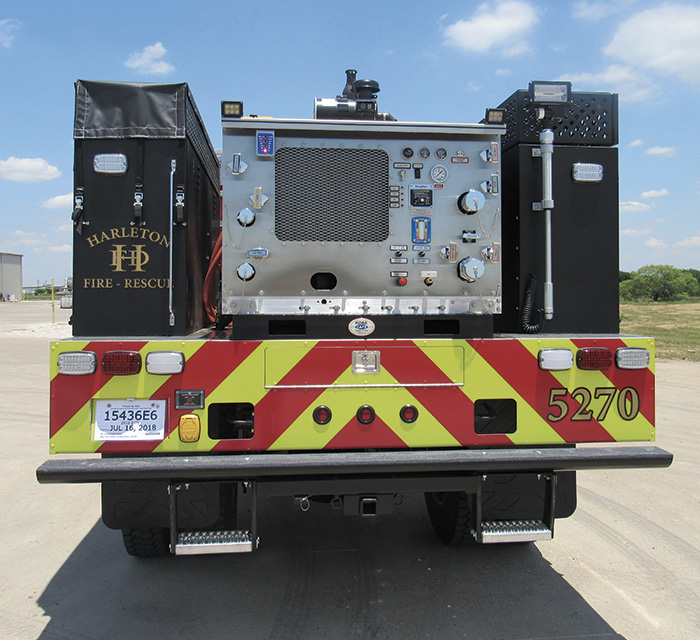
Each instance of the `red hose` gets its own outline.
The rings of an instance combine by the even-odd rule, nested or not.
[[[222,253],[222,233],[220,233],[213,250],[209,267],[205,279],[203,289],[203,304],[206,315],[210,322],[215,322],[216,318],[216,306],[213,288],[216,280],[215,276],[217,271],[221,267]]]

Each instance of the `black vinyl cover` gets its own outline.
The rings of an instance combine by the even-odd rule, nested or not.
[[[76,91],[76,101],[74,139],[93,138],[129,138],[133,137],[154,138],[184,138],[186,134],[186,111],[188,98],[194,105],[187,83],[155,84],[112,82],[79,80],[75,83]]]

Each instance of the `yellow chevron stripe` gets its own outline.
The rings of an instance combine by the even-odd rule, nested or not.
[[[616,441],[631,441],[654,440],[655,429],[641,413],[633,420],[629,421],[622,419],[616,410],[616,397],[605,418],[600,424],[611,436]],[[572,391],[583,386],[593,394],[596,388],[610,388],[614,386],[602,371],[580,370],[575,366],[567,371],[550,371],[562,387]],[[571,350],[575,355],[578,349],[574,342],[566,339],[529,339],[520,341],[536,358],[540,349],[547,348],[566,348]],[[593,398],[589,406],[593,416],[597,416],[605,404],[605,397]],[[630,340],[628,346],[643,346],[649,349],[649,343],[639,344],[639,340]]]
[[[151,351],[181,351],[187,360],[203,346],[204,341],[189,341],[167,342],[155,341],[146,343],[140,352],[144,362],[141,373],[136,376],[114,376],[94,395],[92,399],[150,398],[157,389],[165,383],[169,376],[152,375],[145,372],[145,355]],[[103,443],[93,441],[92,418],[92,400],[89,400],[51,439],[50,447],[52,452],[95,452]],[[71,346],[61,351],[74,350],[75,343],[55,343],[62,346],[67,345]]]
[[[323,391],[312,406],[308,407],[272,445],[270,449],[319,449],[325,447],[355,415],[358,408],[364,404],[371,404],[377,415],[408,447],[424,447],[431,446],[444,447],[459,446],[459,442],[433,417],[425,407],[415,399],[408,389],[402,387],[380,388],[353,387],[349,388],[335,388],[331,387]],[[400,420],[397,408],[407,404],[414,404],[420,413],[420,423],[407,424]],[[325,405],[332,409],[333,417],[329,425],[318,425],[313,422],[313,409],[319,405]],[[375,385],[381,384],[395,385],[400,383],[383,367],[381,373],[371,375],[371,383]],[[352,373],[352,367],[348,367],[333,383],[333,385],[357,385],[359,376]],[[371,425],[367,429],[371,434]]]

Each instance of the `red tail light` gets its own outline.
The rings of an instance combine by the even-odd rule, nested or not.
[[[111,351],[104,354],[102,360],[102,368],[105,373],[112,375],[131,375],[139,373],[141,369],[141,356],[138,352],[130,351]]]
[[[329,423],[332,417],[332,411],[327,407],[322,405],[315,408],[313,412],[313,418],[316,423],[320,425],[324,425]]]
[[[359,422],[366,425],[372,423],[375,417],[375,410],[371,406],[367,405],[362,405],[358,410],[356,415]]]
[[[418,416],[418,410],[415,406],[411,405],[406,405],[400,409],[400,417],[403,422],[407,423],[411,423],[415,422]]]
[[[598,347],[582,348],[577,353],[576,359],[578,368],[584,370],[599,370],[606,369],[612,366],[613,360],[612,353],[606,348]]]

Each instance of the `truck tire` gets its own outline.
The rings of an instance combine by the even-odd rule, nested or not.
[[[470,496],[463,492],[443,492],[441,493],[425,493],[425,497],[428,513],[434,530],[441,542],[446,545],[455,546],[464,546],[476,544],[472,533],[472,522],[470,502]]]
[[[165,528],[153,528],[149,529],[122,529],[123,542],[127,552],[132,556],[144,558],[163,557],[169,555],[169,529]]]

